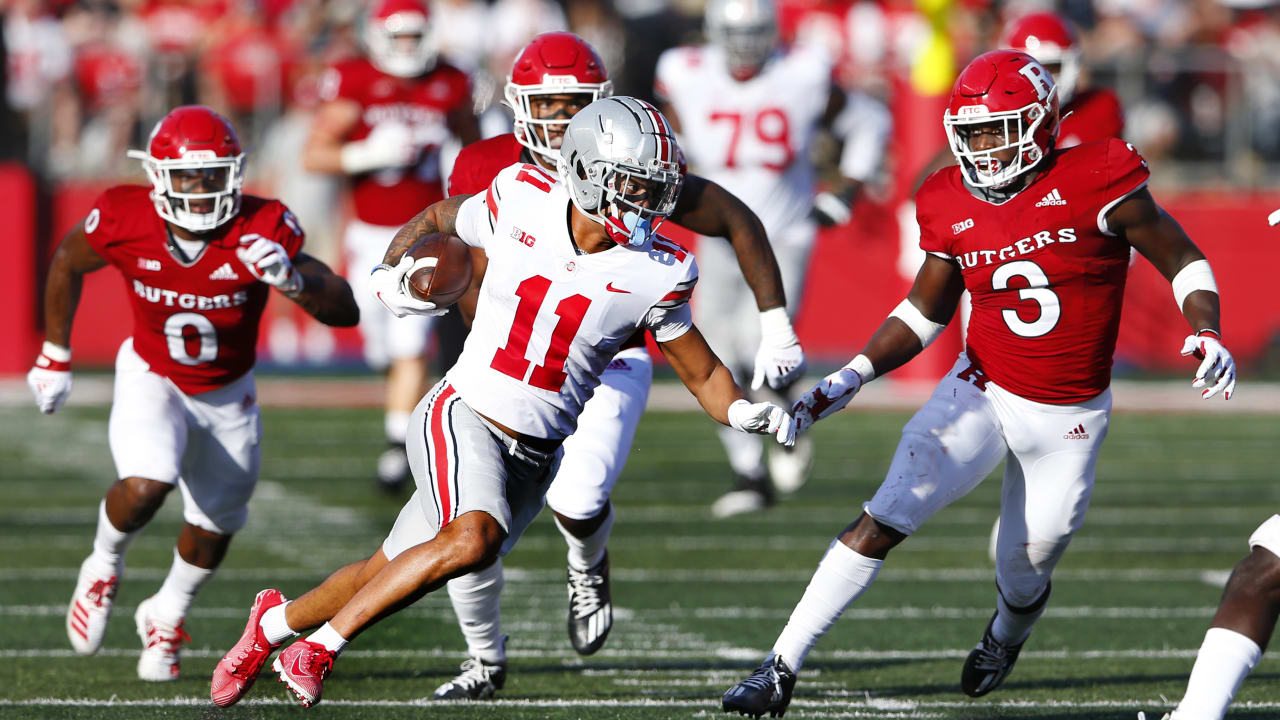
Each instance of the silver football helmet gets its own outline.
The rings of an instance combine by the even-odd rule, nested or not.
[[[724,52],[730,71],[736,79],[745,80],[755,75],[776,47],[778,40],[778,33],[775,7],[772,0],[708,0],[705,10],[705,32],[709,41]]]
[[[666,118],[651,104],[633,97],[620,96],[600,99],[583,108],[570,120],[561,145],[557,172],[568,188],[575,207],[585,215],[603,224],[611,239],[620,244],[639,245],[648,240],[675,208],[683,180],[684,171],[675,136]]]

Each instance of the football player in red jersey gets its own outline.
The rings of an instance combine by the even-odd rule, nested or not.
[[[355,216],[345,230],[347,275],[361,308],[365,359],[373,368],[388,369],[385,426],[388,448],[378,460],[376,477],[382,489],[395,492],[404,486],[410,476],[404,446],[409,413],[425,388],[427,372],[425,355],[433,317],[425,316],[394,318],[367,293],[368,270],[380,262],[384,249],[399,228],[423,208],[444,197],[439,155],[441,146],[453,136],[465,143],[480,138],[472,110],[469,80],[462,71],[438,59],[431,37],[430,11],[424,0],[379,0],[371,5],[362,28],[367,55],[338,63],[328,71],[321,83],[321,104],[304,152],[304,165],[308,171],[350,177]]]
[[[932,174],[916,194],[922,246],[927,254],[908,295],[847,366],[823,379],[794,406],[798,427],[805,427],[845,406],[864,383],[903,364],[919,353],[949,322],[965,289],[974,299],[966,350],[923,408],[907,424],[885,480],[858,519],[834,540],[764,664],[723,696],[724,709],[756,714],[785,711],[800,667],[810,649],[873,580],[889,551],[945,506],[970,491],[1002,461],[1006,463],[996,570],[997,610],[963,668],[960,687],[971,696],[985,695],[1004,681],[1049,597],[1051,572],[1082,523],[1092,490],[1097,455],[1109,424],[1111,369],[1131,246],[1171,281],[1174,298],[1192,329],[1180,352],[1201,359],[1193,384],[1205,398],[1235,393],[1235,362],[1221,343],[1218,293],[1206,258],[1147,191],[1147,165],[1132,146],[1115,137],[1063,150],[1055,147],[1059,108],[1052,76],[1028,54],[1000,49],[977,57],[956,80],[943,123],[958,164]]]
[[[1080,86],[1083,66],[1081,43],[1077,33],[1068,20],[1053,12],[1034,12],[1022,16],[1005,27],[999,47],[1023,52],[1033,57],[1050,72],[1057,84],[1061,115],[1057,147],[1064,149],[1076,145],[1123,135],[1125,121],[1119,97],[1109,88]]]
[[[650,389],[653,364],[640,334],[620,349],[601,376],[601,384],[583,410],[578,430],[564,441],[564,455],[546,499],[568,544],[569,632],[571,643],[580,654],[591,655],[604,644],[613,620],[606,544],[614,521],[609,498],[623,468]],[[558,32],[539,35],[517,56],[504,94],[515,116],[515,132],[478,142],[461,150],[449,182],[449,194],[484,193],[500,171],[516,162],[536,163],[554,174],[565,127],[576,113],[597,98],[611,94],[611,84],[597,52],[573,33]],[[781,275],[762,227],[748,207],[717,184],[696,176],[687,176],[672,220],[704,235],[728,238],[760,309],[785,306]],[[504,683],[506,667],[505,639],[500,626],[501,559],[488,568],[450,580],[447,588],[471,655],[460,675],[436,689],[436,699],[487,698]],[[478,289],[486,261],[483,252],[474,255]],[[463,305],[465,315],[474,311],[474,294]],[[768,370],[776,375],[786,363],[774,362]],[[798,375],[803,366],[791,366],[787,378]]]
[[[253,374],[258,325],[272,286],[326,325],[355,326],[360,315],[348,284],[320,262],[301,252],[304,235],[292,213],[278,201],[240,194],[244,154],[231,124],[207,107],[187,106],[174,109],[153,129],[147,150],[129,153],[140,159],[153,187],[117,186],[100,195],[86,219],[67,233],[52,258],[45,294],[46,342],[27,378],[42,413],[55,413],[71,391],[71,327],[84,275],[110,264],[120,270],[130,294],[135,328],[118,353],[108,439],[119,477],[100,504],[93,552],[82,564],[65,625],[75,652],[92,655],[100,648],[124,564],[125,548],[181,482],[185,523],[179,535],[170,572],[156,594],[139,604],[135,618],[144,649],[136,669],[143,681],[177,680],[184,619],[196,593],[219,565],[235,532],[247,521],[247,503],[258,478],[260,429]]]

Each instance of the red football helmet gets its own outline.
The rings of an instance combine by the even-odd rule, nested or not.
[[[505,97],[514,114],[514,135],[519,142],[531,151],[551,161],[553,168],[559,156],[559,144],[571,117],[539,119],[533,117],[531,103],[532,98],[539,95],[572,94],[590,95],[584,105],[612,94],[612,85],[603,62],[594,49],[581,38],[571,32],[553,32],[537,35],[515,59],[505,90]]]
[[[217,228],[236,216],[240,207],[244,154],[234,129],[226,119],[208,107],[193,105],[177,107],[157,123],[151,133],[146,151],[130,149],[127,156],[140,160],[153,188],[151,195],[156,212],[166,221],[193,232],[204,232]],[[199,192],[186,192],[192,179],[197,179]]]
[[[364,40],[372,63],[381,71],[399,77],[415,77],[424,73],[434,65],[438,53],[433,40],[429,8],[423,0],[380,0],[372,5],[365,19]]]
[[[1059,105],[1053,78],[1037,61],[1026,53],[1010,50],[996,50],[977,56],[960,74],[953,88],[947,110],[944,114],[944,127],[952,150],[971,184],[978,187],[1005,187],[1021,174],[1031,169],[1050,152],[1057,137],[1059,126]],[[975,150],[969,145],[972,126],[987,125],[1002,122],[1004,143],[996,147]],[[1015,147],[1018,151],[1010,162],[1002,162],[995,154]]]
[[[1030,55],[1049,69],[1057,84],[1061,104],[1070,102],[1080,75],[1082,60],[1080,41],[1075,30],[1067,20],[1053,12],[1036,12],[1021,17],[1006,27],[999,47],[1021,51]]]

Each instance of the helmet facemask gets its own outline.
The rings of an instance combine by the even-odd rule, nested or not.
[[[1030,170],[1048,153],[1036,143],[1036,133],[1050,118],[1054,88],[1044,102],[1033,103],[1013,111],[991,112],[983,105],[962,106],[955,116],[948,110],[944,115],[944,126],[951,149],[965,173],[967,181],[975,187],[1000,189],[1008,186],[1020,175]],[[979,150],[971,149],[970,141],[974,127],[992,124],[1001,124],[1004,143],[995,147]],[[1016,148],[1013,158],[1007,163],[998,158],[995,154]]]
[[[621,245],[638,246],[650,239],[665,220],[674,211],[683,182],[683,176],[677,163],[663,161],[653,158],[644,166],[600,161],[587,165],[579,159],[574,168],[562,168],[562,172],[571,172],[597,189],[599,202],[596,207],[588,208],[580,206],[575,195],[575,204],[583,214],[604,225],[610,239]]]
[[[738,80],[748,79],[757,74],[776,46],[777,40],[777,31],[773,21],[748,25],[715,24],[708,28],[708,33],[712,42],[724,52],[730,72]]]
[[[554,168],[558,162],[564,133],[574,112],[601,98],[612,94],[612,82],[586,83],[578,81],[573,75],[555,76],[546,75],[541,85],[518,85],[509,81],[505,90],[506,102],[511,107],[514,116],[513,131],[518,142],[545,161],[548,166]],[[561,95],[580,96],[562,104],[560,110],[549,117],[535,117],[534,104],[539,97]],[[567,106],[575,107],[573,112],[569,112]]]
[[[150,195],[157,213],[164,220],[191,232],[201,233],[213,230],[235,217],[240,208],[244,153],[229,157],[221,157],[211,150],[194,150],[186,152],[182,158],[170,159],[158,159],[143,151],[131,150],[127,156],[140,160],[153,188]],[[191,187],[200,187],[200,192],[188,192]]]
[[[372,62],[381,71],[397,77],[416,77],[423,74],[434,65],[437,53],[433,43],[430,19],[417,12],[397,12],[383,19],[368,18],[364,38]]]

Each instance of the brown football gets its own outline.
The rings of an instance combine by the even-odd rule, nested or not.
[[[468,246],[456,237],[440,233],[424,236],[406,250],[405,255],[415,258],[415,265],[405,277],[405,286],[409,294],[417,299],[432,302],[442,308],[453,304],[468,290],[472,277],[472,263]],[[437,260],[433,267],[429,258]]]

